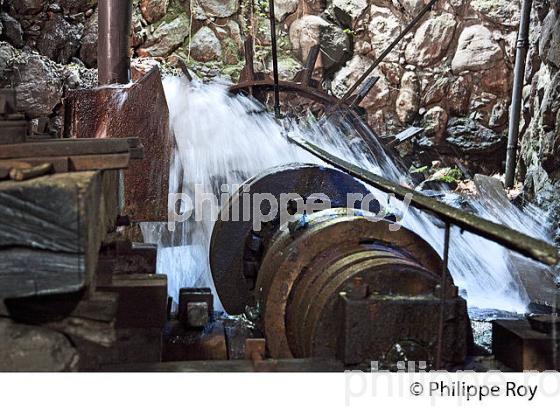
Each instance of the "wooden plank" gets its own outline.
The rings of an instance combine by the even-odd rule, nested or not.
[[[116,138],[99,139],[93,138],[90,139],[84,138],[79,139],[55,139],[47,141],[22,143],[23,144],[9,144],[3,145],[0,151],[0,159],[12,159],[34,157],[43,156],[41,157],[84,155],[93,155],[108,154],[125,153],[129,152],[131,148],[138,148],[140,144],[135,138],[120,139]]]
[[[10,168],[16,167],[23,168],[24,164],[28,164],[28,167],[36,166],[41,164],[48,163],[52,163],[55,173],[61,173],[69,171],[68,166],[68,157],[35,157],[33,158],[22,158],[15,160],[0,160],[0,168]]]
[[[113,171],[54,174],[22,182],[6,181],[0,183],[0,299],[46,294],[74,292],[89,285],[96,270],[97,256],[101,243],[109,229],[114,225],[118,211],[118,173]]]
[[[130,153],[123,153],[121,154],[88,155],[72,156],[68,158],[69,162],[69,167],[71,171],[101,170],[116,169],[121,169],[128,168],[131,156]]]

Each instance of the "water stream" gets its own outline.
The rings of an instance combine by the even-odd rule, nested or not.
[[[229,96],[225,84],[189,84],[185,78],[169,77],[163,82],[170,111],[171,130],[175,135],[177,147],[170,172],[170,192],[181,192],[193,195],[195,191],[213,193],[224,198],[249,177],[274,166],[297,162],[322,164],[320,160],[288,142],[283,134],[285,128],[343,158],[396,182],[409,183],[409,176],[381,149],[373,156],[358,143],[358,138],[348,124],[319,126],[314,122],[280,124],[258,104],[243,96]],[[451,228],[450,270],[456,283],[471,307],[524,313],[529,300],[523,286],[511,271],[508,251],[500,246],[475,235]],[[209,202],[197,216],[198,223],[190,219],[182,228],[169,233],[162,224],[143,224],[142,229],[146,242],[158,243],[158,271],[168,274],[170,295],[176,300],[180,287],[213,287],[208,260],[208,250],[213,223],[212,214],[216,214],[219,204]],[[504,224],[535,237],[550,240],[544,222],[546,215],[536,209],[520,210],[512,205],[505,207],[482,198],[469,198],[468,204],[479,216]],[[420,235],[442,254],[443,246],[443,225],[420,211],[410,209],[406,213],[403,204],[379,192],[375,192],[376,198],[403,212],[402,224]],[[457,206],[464,199],[453,193],[441,192],[441,200]]]

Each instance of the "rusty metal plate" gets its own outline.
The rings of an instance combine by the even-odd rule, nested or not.
[[[144,147],[144,160],[131,162],[129,168],[124,171],[125,179],[125,207],[123,212],[134,221],[166,221],[168,189],[169,166],[173,143],[169,133],[169,112],[158,66],[154,68],[138,81],[128,85],[118,86],[105,86],[92,89],[84,89],[69,91],[65,101],[65,136],[73,138],[119,138],[138,137]]]
[[[358,193],[366,196],[369,192],[365,186],[348,175],[334,169],[315,165],[290,164],[268,170],[246,182],[230,199],[224,207],[213,229],[210,250],[210,263],[212,274],[221,302],[229,314],[241,314],[246,306],[252,304],[253,298],[247,280],[249,267],[247,263],[255,232],[252,231],[253,221],[222,221],[221,214],[233,215],[232,209],[243,209],[244,201],[256,194],[268,193],[279,199],[281,193],[299,193],[304,199],[317,192],[329,196],[333,208],[347,207],[347,193]],[[266,243],[278,227],[280,221],[276,220],[263,227],[257,234],[257,239]],[[370,211],[379,212],[379,204],[372,200]],[[261,211],[266,215],[269,209],[261,207]],[[262,247],[264,243],[256,245]]]

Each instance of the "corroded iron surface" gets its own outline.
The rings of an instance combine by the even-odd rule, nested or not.
[[[92,89],[82,89],[69,92],[65,102],[65,136],[75,138],[119,138],[138,137],[144,147],[144,161],[134,161],[125,172],[125,207],[123,212],[135,221],[165,221],[167,216],[168,179],[170,157],[172,150],[172,141],[169,134],[169,113],[159,70],[156,66],[137,82],[122,86],[109,86]]]

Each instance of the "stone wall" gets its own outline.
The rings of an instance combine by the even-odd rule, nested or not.
[[[436,7],[384,62],[376,72],[382,78],[365,102],[371,124],[381,134],[392,134],[413,123],[421,123],[427,127],[429,137],[439,141],[445,139],[448,120],[453,117],[472,118],[480,126],[501,133],[507,122],[507,109],[520,1],[497,0],[441,1]],[[270,38],[267,17],[267,1],[255,1],[255,11],[250,8],[251,0],[134,0],[133,37],[134,56],[156,58],[173,65],[181,58],[200,76],[209,77],[221,74],[236,79],[243,64],[243,38],[249,32],[256,36],[256,62],[260,70],[270,68]],[[279,40],[281,77],[290,78],[300,67],[313,43],[321,42],[323,51],[320,67],[334,93],[340,95],[353,83],[375,58],[424,5],[424,0],[276,0]],[[49,65],[56,73],[42,67],[37,72],[16,63],[18,69],[23,70],[22,81],[27,77],[42,78],[41,71],[54,78],[48,89],[49,100],[41,102],[41,110],[30,108],[39,98],[30,99],[24,106],[31,116],[44,115],[67,87],[92,85],[93,79],[87,69],[96,68],[97,0],[19,0],[15,2],[4,1],[1,17],[2,27],[1,39],[7,42],[0,49],[5,56],[16,54],[36,66]],[[11,81],[20,82],[12,74]]]
[[[526,75],[526,85],[524,89],[524,107],[523,114],[525,124],[521,142],[521,154],[519,164],[519,176],[525,183],[525,193],[540,206],[551,211],[556,231],[556,240],[560,239],[558,230],[560,219],[560,57],[560,0],[535,0],[534,5],[530,43],[531,43]]]

